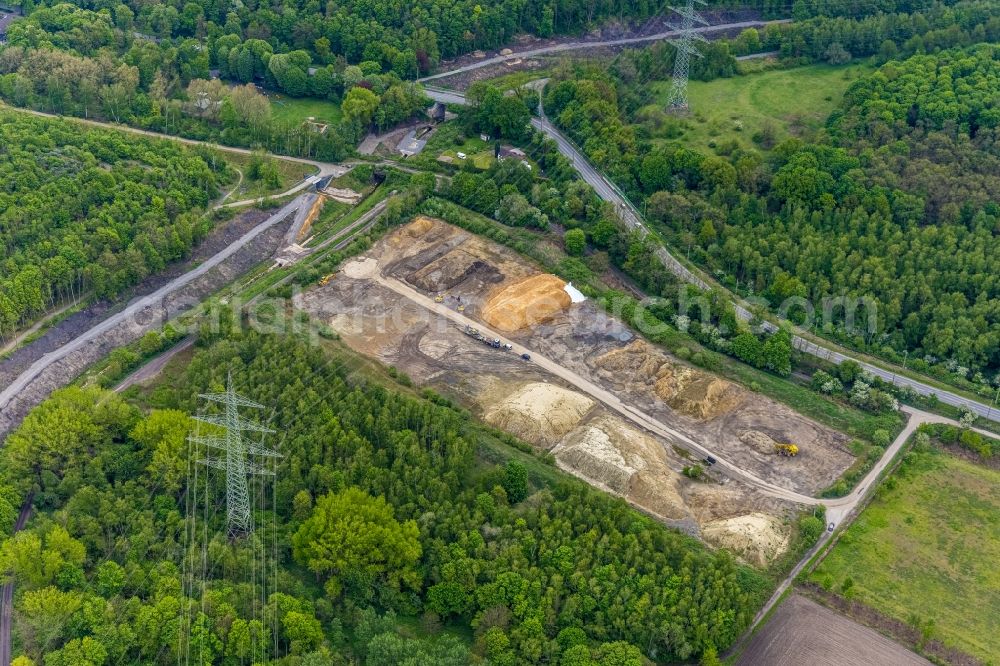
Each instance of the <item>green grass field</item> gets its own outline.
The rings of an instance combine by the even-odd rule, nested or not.
[[[707,82],[692,81],[689,88],[691,115],[676,125],[670,124],[674,131],[680,130],[681,134],[671,138],[705,153],[725,141],[735,139],[742,147],[761,147],[754,143],[753,136],[771,127],[776,144],[792,135],[808,137],[822,127],[829,115],[841,101],[844,93],[852,81],[872,70],[866,65],[853,64],[845,66],[814,65],[784,70],[773,70]],[[670,82],[658,82],[653,84],[658,106],[662,108],[669,92]]]
[[[929,636],[990,663],[1000,651],[1000,570],[995,566],[1000,557],[1000,473],[936,450],[910,453],[902,467],[880,490],[880,494],[845,533],[838,543],[809,579],[840,594],[848,577],[854,582],[847,593],[883,613],[928,630]]]
[[[300,123],[305,122],[307,118],[312,117],[318,122],[333,124],[339,122],[342,116],[340,105],[331,101],[307,98],[292,98],[278,94],[268,94],[271,104],[272,119],[279,122]]]
[[[238,189],[231,194],[227,201],[235,201],[282,193],[290,189],[308,176],[317,172],[316,168],[306,164],[269,156],[277,168],[280,177],[280,181],[277,187],[269,187],[262,181],[253,182],[246,178],[242,180]],[[226,152],[223,157],[232,165],[246,174],[252,158],[248,155]],[[237,182],[235,178],[231,182],[221,188],[225,192],[230,192]]]

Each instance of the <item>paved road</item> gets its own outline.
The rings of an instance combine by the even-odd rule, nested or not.
[[[795,329],[801,334],[793,334],[793,346],[800,351],[836,364],[849,360],[856,361],[867,371],[889,383],[908,388],[923,396],[936,395],[941,402],[959,408],[965,408],[982,417],[1000,423],[1000,410],[991,405],[968,398],[900,374],[902,369],[895,370],[868,362],[839,348],[832,343],[819,344],[802,336],[802,329]],[[590,163],[569,139],[543,115],[531,119],[532,126],[555,141],[560,151],[602,199],[613,204],[624,222],[644,235],[649,233],[641,215],[624,194]],[[656,251],[657,256],[670,271],[683,280],[702,289],[724,288],[682,263],[661,245]],[[425,91],[431,99],[464,105],[465,99],[461,93],[429,87]],[[754,318],[746,302],[736,299],[734,305],[737,315],[745,322]],[[778,326],[765,320],[761,327],[770,332],[775,332]]]
[[[671,30],[647,36],[598,41],[569,42],[516,52],[509,55],[499,55],[481,60],[467,65],[418,79],[419,83],[429,81],[482,68],[518,58],[528,58],[550,54],[577,50],[621,46],[666,40],[679,36],[679,31]],[[747,21],[698,27],[693,30],[698,33],[706,33],[760,27],[773,23],[789,23],[790,19],[776,21]]]
[[[146,308],[162,301],[165,297],[209,271],[234,254],[266,230],[282,222],[289,216],[298,211],[305,197],[301,195],[266,220],[249,231],[236,241],[192,270],[180,276],[149,295],[138,299],[120,312],[113,315],[77,338],[40,358],[0,393],[0,409],[5,408],[12,398],[27,386],[49,366],[76,351],[109,330],[128,320]]]
[[[921,425],[931,423],[942,423],[952,425],[959,425],[954,420],[909,407],[903,407],[903,412],[910,416],[907,425],[890,446],[876,465],[855,488],[851,494],[843,498],[819,502],[826,506],[827,521],[834,523],[836,527],[842,530],[857,516],[857,509],[877,485],[880,477],[893,462],[899,452],[912,435]],[[751,633],[777,603],[811,559],[833,537],[833,532],[824,531],[818,542],[791,571],[779,585],[768,601],[759,611],[748,629],[747,634]],[[971,429],[986,436],[996,438],[996,434],[974,428]]]
[[[0,591],[0,666],[9,666],[11,662],[11,645],[12,605],[14,586],[12,581],[3,585]],[[22,506],[13,530],[15,534],[24,528],[32,512],[33,495],[29,495]]]

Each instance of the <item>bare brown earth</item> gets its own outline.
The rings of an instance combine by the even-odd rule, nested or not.
[[[417,384],[430,386],[462,402],[483,419],[551,452],[561,468],[629,502],[672,525],[734,549],[746,561],[764,565],[785,550],[793,507],[710,468],[704,481],[691,481],[680,472],[696,462],[686,451],[659,437],[641,431],[589,397],[514,354],[479,342],[454,324],[367,278],[368,271],[397,279],[487,325],[505,323],[509,340],[526,346],[607,389],[670,426],[725,453],[757,475],[799,491],[814,492],[832,482],[854,460],[843,447],[845,438],[780,405],[683,363],[639,339],[623,325],[588,302],[571,304],[560,279],[543,274],[510,250],[439,221],[421,217],[378,242],[354,270],[347,267],[328,284],[305,293],[301,307],[336,330],[350,347],[407,373]],[[740,439],[740,434],[753,428],[781,441],[795,440],[804,451],[800,461],[761,452]]]
[[[811,666],[927,666],[931,663],[875,631],[853,621],[798,594],[793,594],[779,606],[765,626],[753,636],[736,662],[737,666],[800,666],[804,664]]]

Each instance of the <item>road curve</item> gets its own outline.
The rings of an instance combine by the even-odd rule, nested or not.
[[[418,79],[418,82],[430,81],[478,69],[517,58],[528,58],[555,53],[586,49],[621,46],[665,40],[679,36],[679,31],[671,30],[646,36],[600,41],[570,42],[516,52],[509,55],[499,55],[481,60],[473,63]],[[696,27],[693,32],[704,34],[721,31],[761,27],[773,23],[790,23],[791,19],[774,21],[747,21]]]
[[[890,446],[876,465],[855,488],[853,492],[844,498],[824,502],[826,508],[827,520],[842,530],[856,517],[858,508],[867,497],[875,488],[880,477],[893,462],[900,451],[915,431],[922,425],[930,423],[943,423],[953,425],[959,425],[954,421],[948,418],[907,407],[901,410],[909,416],[907,425]],[[777,605],[796,578],[808,564],[816,553],[820,551],[833,536],[834,531],[824,531],[817,543],[813,546],[780,583],[764,606],[760,609],[744,635],[744,640],[752,634],[754,630],[766,617],[773,607]],[[982,434],[997,437],[991,433],[974,429]]]
[[[923,396],[936,396],[941,402],[957,408],[963,408],[991,421],[1000,422],[1000,409],[928,384],[901,374],[902,368],[898,371],[871,363],[840,350],[833,344],[821,345],[798,334],[793,334],[793,345],[797,350],[838,365],[847,360],[855,361],[865,370],[891,384],[908,388]],[[533,117],[531,123],[533,127],[555,141],[559,150],[570,162],[584,180],[592,186],[600,198],[614,205],[625,223],[645,236],[649,232],[640,213],[620,190],[595,168],[568,138],[543,115],[539,117]],[[656,250],[656,255],[664,265],[679,278],[704,290],[716,287],[721,288],[734,299],[734,310],[743,321],[750,321],[754,317],[747,304],[716,283],[711,282],[686,266],[661,245]],[[461,93],[429,87],[424,90],[431,99],[455,104],[465,104],[465,98]],[[761,327],[770,332],[775,332],[778,326],[765,320]]]
[[[154,292],[138,299],[119,312],[106,319],[70,342],[40,358],[19,376],[7,387],[0,392],[0,409],[5,408],[13,397],[19,393],[52,364],[66,357],[97,338],[105,332],[126,321],[146,308],[157,303],[170,294],[214,268],[234,254],[262,233],[283,221],[290,215],[298,210],[305,196],[300,196],[285,206],[266,220],[249,231],[233,243],[192,270],[176,278]]]

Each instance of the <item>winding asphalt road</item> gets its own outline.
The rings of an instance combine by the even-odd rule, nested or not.
[[[874,364],[857,357],[831,343],[820,344],[813,339],[804,336],[805,331],[794,327],[793,345],[797,350],[838,365],[847,360],[855,361],[864,369],[888,383],[908,388],[923,396],[936,396],[941,402],[957,408],[963,408],[991,421],[1000,422],[1000,409],[901,374],[903,370]],[[531,118],[532,126],[555,141],[559,150],[578,172],[583,180],[592,186],[600,198],[614,205],[621,219],[629,226],[645,236],[650,232],[641,215],[631,202],[615,185],[593,166],[572,141],[565,136],[541,111],[540,116]],[[717,283],[688,267],[661,245],[655,251],[662,264],[679,278],[704,290],[720,288],[733,298],[736,313],[743,321],[751,321],[754,317],[749,305]],[[460,92],[425,86],[425,93],[434,100],[454,104],[466,104],[466,99]],[[778,325],[765,320],[761,325],[764,330],[772,333],[778,331]]]

